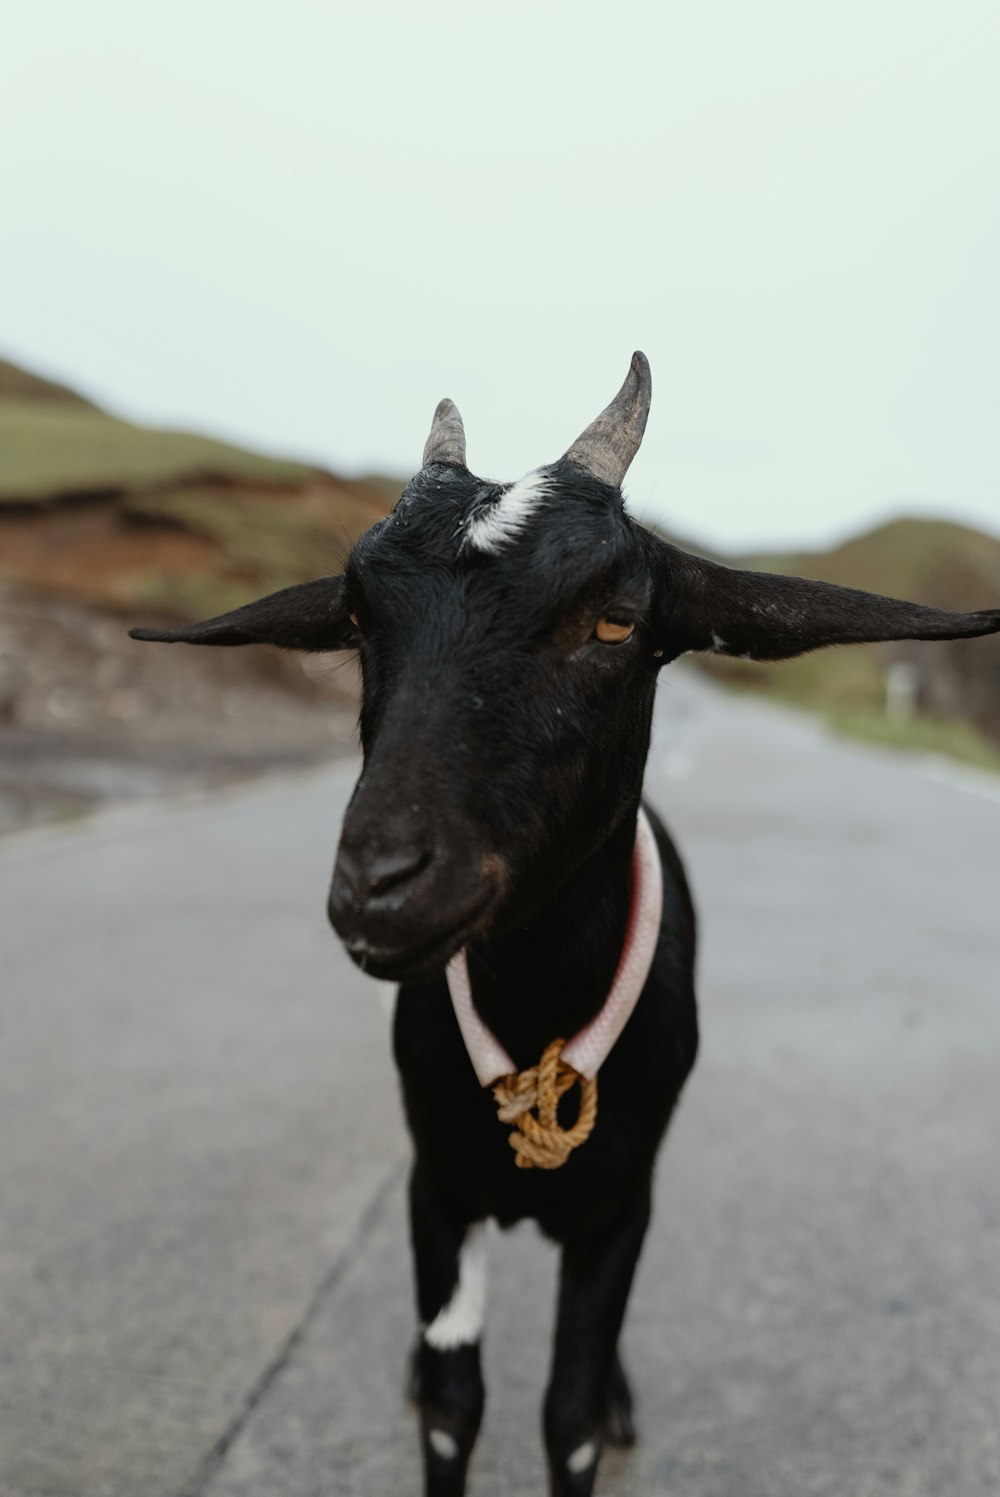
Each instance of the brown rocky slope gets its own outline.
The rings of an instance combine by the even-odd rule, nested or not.
[[[272,459],[199,436],[141,428],[111,416],[65,387],[0,361],[0,828],[75,811],[102,800],[321,758],[352,743],[355,689],[353,666],[339,659],[311,662],[265,650],[181,652],[143,648],[126,637],[130,623],[203,617],[280,586],[337,569],[352,539],[387,510],[393,487],[387,480],[349,481],[304,465]]]

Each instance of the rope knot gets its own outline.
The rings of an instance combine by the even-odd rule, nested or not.
[[[596,1122],[597,1098],[597,1078],[585,1078],[560,1057],[565,1040],[560,1038],[549,1044],[537,1066],[505,1077],[492,1088],[499,1119],[514,1126],[508,1140],[516,1155],[516,1165],[521,1168],[557,1169],[563,1165],[571,1152],[588,1138]],[[578,1082],[581,1090],[578,1116],[571,1128],[563,1129],[556,1120],[560,1099]]]

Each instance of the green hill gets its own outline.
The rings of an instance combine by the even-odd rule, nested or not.
[[[0,360],[0,581],[23,592],[62,596],[106,610],[195,616],[234,606],[259,592],[311,577],[324,568],[335,570],[352,538],[386,511],[401,486],[383,477],[350,482],[301,463],[271,457],[196,434],[139,426],[107,413],[63,385]]]
[[[918,644],[912,642],[819,651],[785,663],[767,664],[706,657],[704,667],[712,676],[737,687],[762,691],[776,699],[823,711],[835,728],[879,742],[949,753],[978,764],[1000,767],[1000,640],[991,638]],[[970,610],[996,606],[1000,595],[1000,538],[949,521],[899,518],[823,552],[758,555],[742,559],[739,564],[772,571],[800,575],[947,608]],[[910,718],[892,719],[886,713],[886,670],[895,661],[908,661],[917,673],[916,713]]]
[[[995,606],[1000,587],[1000,538],[950,521],[897,518],[827,551],[751,557],[742,563],[762,569],[782,570],[942,606],[969,608]]]
[[[29,401],[43,401],[50,404],[67,405],[78,409],[93,410],[97,409],[91,402],[77,392],[57,382],[29,371],[9,361],[0,358],[0,401],[24,400]]]
[[[137,426],[81,404],[0,396],[0,503],[23,502],[40,503],[74,493],[181,484],[199,478],[225,475],[270,481],[301,480],[311,471],[302,464],[268,458],[203,436]]]
[[[207,477],[232,477],[270,481],[302,481],[312,470],[302,464],[273,458],[195,434],[142,427],[106,413],[69,388],[0,359],[0,504],[40,504],[83,493],[178,485]]]
[[[193,434],[143,427],[111,415],[60,383],[0,360],[0,587],[128,615],[135,622],[154,615],[187,618],[216,613],[268,590],[338,569],[352,539],[393,505],[401,482],[380,474],[356,481]],[[1000,639],[821,651],[777,666],[700,656],[706,671],[729,684],[825,712],[836,727],[879,740],[940,749],[980,763],[1000,764]],[[1000,538],[945,521],[902,518],[825,551],[744,558],[740,564],[816,578],[946,607],[973,609],[995,606],[1000,596]],[[886,667],[907,660],[917,670],[917,715],[904,720],[886,717]]]

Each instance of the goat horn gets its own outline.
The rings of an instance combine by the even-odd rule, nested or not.
[[[464,427],[460,413],[451,399],[442,399],[436,408],[430,432],[423,453],[423,464],[442,462],[466,466],[466,441]]]
[[[615,488],[620,486],[639,448],[646,425],[651,399],[651,375],[648,361],[643,353],[636,351],[633,355],[629,371],[619,393],[598,417],[590,424],[565,453],[565,457],[603,482]]]

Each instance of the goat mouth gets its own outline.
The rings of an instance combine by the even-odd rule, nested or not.
[[[472,911],[463,915],[460,923],[426,941],[392,947],[373,945],[362,939],[344,945],[354,962],[368,975],[381,980],[403,983],[412,983],[427,980],[441,973],[453,955],[476,935],[481,933],[496,901],[496,895],[492,890]]]

